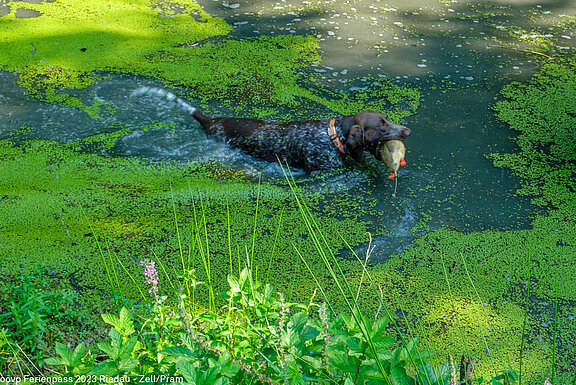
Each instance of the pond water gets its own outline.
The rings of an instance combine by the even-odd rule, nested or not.
[[[299,184],[332,195],[343,191],[375,198],[379,215],[370,217],[376,228],[385,229],[385,234],[377,237],[375,258],[381,260],[411,244],[416,234],[444,226],[467,232],[491,229],[513,229],[527,227],[533,210],[527,200],[513,196],[519,181],[506,170],[494,168],[486,157],[488,153],[513,151],[512,132],[495,120],[491,109],[501,87],[509,82],[528,78],[537,68],[536,59],[543,59],[530,52],[503,48],[506,44],[546,35],[555,39],[559,50],[574,50],[573,31],[560,31],[550,27],[576,13],[576,6],[570,1],[549,0],[545,1],[524,0],[484,2],[445,0],[334,1],[200,0],[200,4],[212,15],[225,18],[235,29],[232,36],[236,38],[265,35],[298,34],[317,36],[321,44],[322,62],[310,70],[323,74],[323,82],[346,89],[354,79],[365,77],[385,77],[407,87],[416,87],[422,91],[421,108],[401,123],[412,129],[413,135],[406,141],[408,165],[400,171],[397,197],[392,199],[393,183],[386,178],[388,174],[383,166],[335,172],[321,179],[299,173]],[[0,72],[0,112],[5,118],[0,130],[0,137],[6,137],[24,125],[35,128],[27,136],[68,141],[100,133],[112,124],[138,127],[159,121],[171,124],[169,129],[135,130],[120,140],[112,153],[124,156],[140,156],[152,159],[179,161],[216,159],[227,166],[246,170],[250,176],[262,172],[267,179],[281,178],[279,166],[255,160],[206,137],[201,131],[189,128],[198,125],[171,105],[150,99],[145,104],[128,96],[134,88],[144,85],[164,86],[159,82],[128,75],[111,75],[89,88],[77,91],[76,95],[89,105],[98,100],[113,104],[117,109],[98,121],[71,109],[26,98],[13,73]],[[524,29],[514,34],[509,29],[515,25]],[[7,7],[9,2],[0,0],[0,5]]]

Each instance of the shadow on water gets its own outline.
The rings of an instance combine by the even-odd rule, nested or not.
[[[416,114],[402,121],[414,131],[406,144],[408,165],[400,171],[397,199],[391,197],[393,186],[383,165],[373,161],[366,167],[335,171],[321,177],[295,173],[304,188],[325,193],[328,199],[344,192],[375,201],[376,209],[366,215],[380,235],[375,240],[378,252],[374,259],[380,260],[411,245],[417,235],[442,227],[448,227],[464,232],[492,229],[516,229],[528,226],[532,210],[528,200],[514,196],[519,181],[509,171],[493,167],[485,155],[495,152],[507,152],[515,149],[509,138],[515,134],[495,120],[491,108],[502,86],[512,81],[526,79],[536,70],[538,57],[530,54],[491,46],[512,44],[518,39],[506,31],[506,26],[523,26],[535,35],[553,24],[555,15],[575,11],[570,1],[536,1],[520,0],[477,4],[439,3],[435,1],[372,1],[324,2],[210,1],[199,1],[209,14],[225,18],[234,27],[233,38],[264,35],[299,34],[317,36],[321,44],[322,63],[307,69],[321,76],[319,80],[329,86],[344,90],[361,85],[370,78],[385,77],[405,86],[418,88],[422,94],[421,105]],[[248,175],[264,174],[270,180],[283,177],[279,165],[258,161],[205,136],[195,121],[168,103],[159,103],[151,98],[129,98],[131,91],[142,85],[163,86],[160,82],[129,75],[111,75],[83,90],[74,92],[87,106],[99,101],[114,106],[115,110],[96,120],[77,110],[26,98],[12,73],[0,72],[0,112],[6,119],[0,129],[0,138],[6,138],[23,126],[39,128],[21,137],[52,139],[67,142],[123,127],[133,128],[132,132],[118,140],[110,154],[179,162],[216,160],[228,167],[246,170]],[[559,37],[566,49],[573,49],[570,30]]]

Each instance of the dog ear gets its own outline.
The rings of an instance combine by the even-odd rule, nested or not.
[[[364,158],[364,153],[363,149],[364,145],[364,135],[363,128],[358,125],[354,125],[350,128],[350,132],[346,140],[345,147],[346,152],[355,160],[358,162],[362,162]]]

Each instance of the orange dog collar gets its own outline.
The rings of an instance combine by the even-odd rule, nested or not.
[[[333,119],[329,121],[328,133],[332,142],[335,146],[342,154],[346,154],[344,147],[338,136],[336,132],[335,125],[335,119]]]

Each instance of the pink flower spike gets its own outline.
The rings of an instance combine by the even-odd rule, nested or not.
[[[148,261],[148,263],[141,261],[140,263],[144,268],[145,283],[151,286],[148,293],[155,295],[158,289],[158,278],[157,271],[155,267],[155,261]]]

